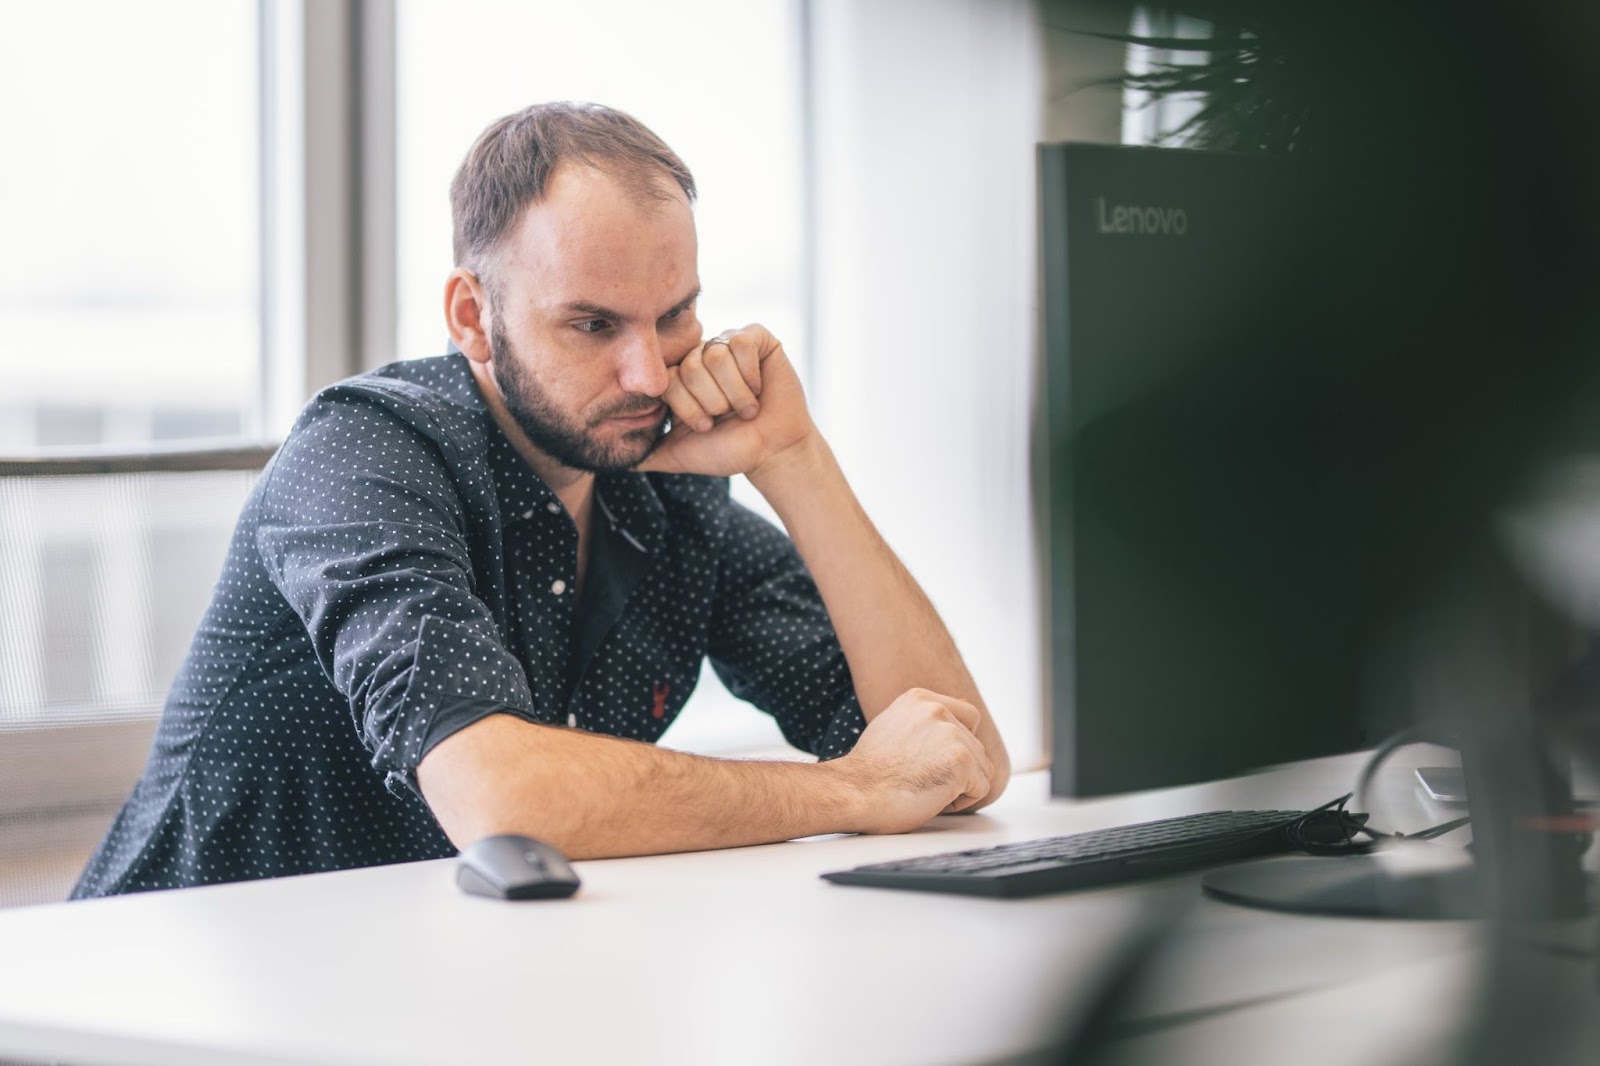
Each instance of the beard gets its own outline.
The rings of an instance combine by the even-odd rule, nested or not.
[[[637,395],[592,414],[585,423],[564,413],[516,357],[497,317],[489,329],[493,374],[507,408],[515,422],[537,448],[570,469],[599,474],[630,471],[653,452],[668,429],[665,414],[656,425],[627,431],[614,441],[598,440],[594,431],[609,419],[644,413],[662,404],[658,398]]]

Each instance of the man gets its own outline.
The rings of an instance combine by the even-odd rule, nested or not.
[[[86,896],[439,857],[485,835],[511,831],[541,838],[577,859],[738,846],[826,832],[897,832],[993,801],[1010,779],[1006,751],[942,623],[864,515],[815,425],[781,344],[759,325],[704,338],[694,310],[698,293],[692,176],[667,146],[631,117],[598,106],[540,105],[495,123],[476,142],[452,184],[456,263],[444,292],[452,355],[385,367],[324,390],[307,408],[245,505],[217,591],[171,693],[146,772],[73,893]],[[820,757],[816,764],[707,759],[653,747],[686,699],[707,655],[732,690],[775,716],[790,741]],[[728,498],[726,477],[744,472],[782,518],[792,540]]]

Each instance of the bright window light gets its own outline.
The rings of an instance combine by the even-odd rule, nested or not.
[[[159,0],[142,4],[82,0],[69,4],[19,4],[6,7],[0,50],[0,138],[8,156],[0,172],[0,452],[26,452],[40,447],[135,446],[154,441],[239,436],[253,430],[259,369],[257,4],[251,0]]]

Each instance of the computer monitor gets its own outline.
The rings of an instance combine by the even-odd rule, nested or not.
[[[1461,450],[1491,430],[1475,395],[1452,407],[1450,357],[1469,348],[1416,305],[1431,278],[1411,279],[1400,238],[1340,232],[1354,199],[1319,214],[1325,195],[1290,158],[1063,143],[1040,147],[1042,356],[1035,452],[1036,512],[1045,582],[1053,794],[1084,797],[1215,780],[1260,767],[1369,748],[1410,721],[1417,613],[1481,528],[1510,461],[1459,468],[1478,454],[1517,459],[1515,443],[1492,438],[1481,454]],[[1306,904],[1305,909],[1427,914],[1441,897],[1471,889],[1430,884],[1406,903]],[[1267,889],[1261,902],[1294,910],[1300,885]],[[1403,251],[1364,259],[1371,249]]]
[[[1339,459],[1309,439],[1307,416],[1329,422],[1326,448],[1338,450],[1343,433],[1293,373],[1262,373],[1279,361],[1308,366],[1303,346],[1318,339],[1305,296],[1285,298],[1297,251],[1287,232],[1289,170],[1281,158],[1064,143],[1040,153],[1044,338],[1039,515],[1047,568],[1053,793],[1086,797],[1216,779],[1266,765],[1361,749],[1379,739],[1351,709],[1361,703],[1362,664],[1354,660],[1351,627],[1361,623],[1361,541],[1381,533],[1384,520],[1358,511],[1377,502],[1369,484],[1336,484]]]

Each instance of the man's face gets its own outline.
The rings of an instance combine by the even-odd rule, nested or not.
[[[694,311],[698,288],[695,230],[688,200],[677,192],[669,202],[643,202],[604,173],[570,165],[552,175],[544,201],[526,208],[499,254],[490,309],[491,369],[509,412],[536,447],[569,468],[597,472],[631,469],[649,455],[663,434],[668,411],[659,399],[667,384],[666,368],[677,364],[701,341],[701,328]]]

